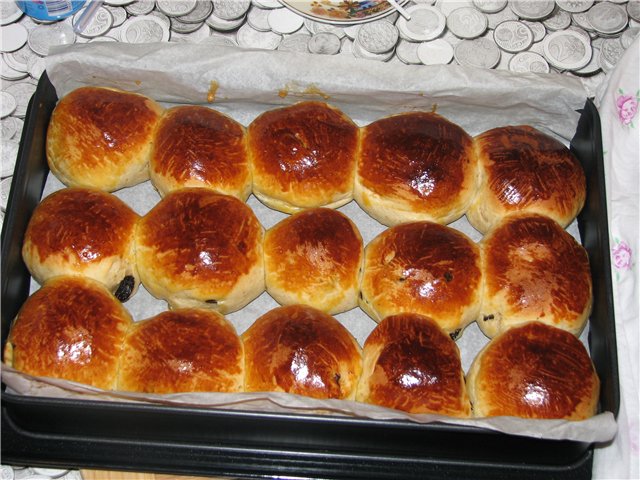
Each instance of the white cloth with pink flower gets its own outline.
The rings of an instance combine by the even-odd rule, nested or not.
[[[640,321],[640,286],[638,258],[640,251],[640,114],[637,109],[640,102],[640,36],[627,50],[615,69],[607,78],[607,82],[600,87],[595,99],[601,117],[605,169],[610,239],[612,255],[612,271],[621,402],[618,418],[618,434],[611,444],[596,448],[593,470],[593,479],[640,479]]]

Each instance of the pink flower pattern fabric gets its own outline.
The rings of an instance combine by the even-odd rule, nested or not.
[[[635,128],[633,121],[638,111],[638,104],[640,101],[640,91],[636,92],[636,96],[630,95],[625,95],[623,90],[619,88],[616,104],[619,120],[624,125],[629,125]]]

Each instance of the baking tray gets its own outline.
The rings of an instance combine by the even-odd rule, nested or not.
[[[516,477],[520,479],[591,478],[594,445],[585,442],[546,440],[505,434],[475,427],[376,420],[317,415],[268,413],[23,396],[10,393],[2,385],[2,463],[17,465],[107,469],[256,478],[277,477],[377,479],[446,478],[500,479]],[[578,219],[580,234],[590,259],[593,278],[594,301],[588,340],[595,368],[601,380],[600,411],[619,412],[619,390],[603,162],[599,114],[589,99],[583,109],[571,148],[585,167],[588,190],[586,204]],[[24,232],[34,208],[39,203],[48,173],[45,152],[46,127],[58,97],[45,72],[28,108],[2,232],[1,296],[1,328],[3,348],[12,320],[29,293],[30,277],[20,253]]]

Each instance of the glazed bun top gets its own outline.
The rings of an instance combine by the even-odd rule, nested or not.
[[[469,221],[475,228],[484,233],[494,224],[507,214],[519,211],[542,214],[552,218],[564,227],[573,221],[584,205],[586,194],[586,181],[584,171],[578,160],[566,146],[554,138],[530,126],[521,125],[494,128],[475,137],[474,141],[481,172],[481,184],[478,193],[467,214]]]
[[[334,208],[347,203],[352,199],[359,131],[358,127],[343,112],[323,102],[307,101],[263,112],[248,126],[248,143],[252,159],[253,193],[269,207],[288,213],[293,213],[301,209],[322,206]]]
[[[477,166],[472,139],[461,127],[437,114],[428,112],[408,112],[391,116],[375,121],[363,128],[356,180],[356,199],[365,211],[385,225],[394,225],[401,222],[428,220],[444,224],[450,223],[464,214],[476,192]]]
[[[512,416],[527,418],[562,418],[572,420],[584,419],[596,414],[599,392],[599,380],[587,351],[579,339],[570,333],[538,322],[532,322],[512,328],[495,337],[478,355],[472,364],[467,379],[467,383],[475,417]]]
[[[481,243],[485,284],[479,326],[490,337],[511,326],[535,320],[569,331],[575,335],[580,335],[586,323],[592,307],[592,279],[587,252],[576,240],[555,221],[542,215],[517,213],[506,217],[485,235]]]
[[[249,197],[251,189],[251,176],[245,140],[245,128],[230,117],[205,106],[186,105],[166,109],[159,121],[150,162],[150,179],[161,194],[165,196],[168,192],[185,187],[207,187],[224,194],[232,195],[244,201]]]
[[[82,383],[105,389],[114,389],[123,339],[132,322],[131,316],[118,300],[109,293],[103,285],[93,280],[77,276],[59,276],[50,280],[28,298],[19,312],[11,328],[5,351],[5,361],[18,370],[32,375],[54,377]]]
[[[163,109],[157,102],[143,95],[105,87],[81,87],[64,96],[55,107],[48,127],[46,149],[48,162],[53,173],[68,186],[92,187],[107,191],[112,191],[148,180],[148,162],[155,130]]]
[[[453,416],[466,417],[470,416],[470,405],[465,385],[459,350],[454,341],[429,317],[410,313],[406,313],[385,318],[368,336],[363,347],[363,372],[358,388],[357,400],[372,403],[413,413],[434,413]]]
[[[135,323],[130,329],[124,342],[123,351],[119,370],[118,389],[122,390],[155,393],[168,393],[206,391],[215,392],[237,392],[242,390],[244,380],[243,351],[241,341],[234,328],[222,315],[214,311],[198,309],[178,309],[173,311],[163,312],[153,317]]]
[[[246,391],[279,391],[319,398],[354,399],[357,384],[361,371],[361,349],[349,331],[333,317],[312,307],[301,305],[290,305],[273,309],[258,318],[242,336],[245,349],[245,363],[246,367],[245,387]]]

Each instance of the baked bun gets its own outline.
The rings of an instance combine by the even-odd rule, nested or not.
[[[245,351],[245,391],[261,391],[284,392],[320,398],[354,399],[358,380],[361,372],[361,348],[349,331],[333,317],[309,306],[301,305],[291,305],[276,308],[259,317],[242,335]]]
[[[142,283],[151,294],[168,302],[171,308],[202,308],[215,310],[223,314],[238,310],[254,299],[264,291],[264,273],[262,244],[264,231],[250,207],[235,197],[219,194],[205,188],[186,188],[168,194],[140,220],[136,235],[137,263]]]
[[[185,187],[208,187],[220,193],[234,196],[245,202],[251,192],[251,176],[245,140],[245,130],[243,126],[230,117],[205,106],[187,105],[166,109],[159,121],[149,163],[150,180],[162,196],[172,191]]]
[[[349,202],[353,197],[353,186],[356,164],[359,130],[352,120],[336,108],[322,102],[306,101],[264,112],[251,122],[248,129],[248,143],[252,160],[253,194],[268,207],[287,213],[293,213],[305,208],[324,207],[336,208]]]
[[[441,328],[455,339],[468,324],[476,320],[480,308],[481,272],[480,248],[464,234],[452,228],[427,221],[402,224],[388,228],[371,241],[365,248],[365,261],[359,303],[361,308],[375,320],[379,321],[388,316],[409,312],[431,317]]]
[[[535,320],[566,330],[577,336],[581,333],[591,312],[592,300],[592,280],[587,252],[579,243],[554,220],[537,214],[512,214],[501,221],[485,236],[480,244],[482,253],[482,267],[484,274],[483,300],[478,322],[480,328],[487,336],[492,337],[510,327]]]
[[[467,385],[475,417],[508,416],[535,418],[582,420],[596,414],[599,391],[599,380],[587,351],[578,338],[566,331],[537,322],[530,323],[512,328],[496,336],[477,354],[467,375]]]
[[[105,87],[83,87],[70,92],[59,101],[52,114],[47,131],[46,152],[49,167],[59,180],[68,186],[79,187],[92,187],[107,191],[113,191],[140,183],[148,179],[148,161],[154,133],[162,108],[158,103],[143,95]]]
[[[136,292],[139,284],[135,255],[135,229],[139,216],[122,201],[112,194],[95,189],[81,188],[66,188],[50,194],[36,208],[27,227],[22,248],[23,259],[33,278],[40,284],[53,277],[63,275],[82,275],[100,282],[121,301],[125,301]]]
[[[406,313],[388,317],[382,320],[366,339],[363,349],[363,371],[358,386],[356,400],[413,413],[429,413],[460,417],[470,417],[470,404],[466,388],[459,350],[456,344],[431,318],[416,314]]]
[[[129,329],[123,347],[118,378],[118,389],[123,390],[149,393],[208,392],[242,392],[244,379],[243,346],[233,326],[220,314],[211,310],[195,309],[180,309],[163,313],[136,323]]]
[[[383,224],[389,226],[404,222],[427,220],[443,224],[449,223],[464,215],[476,192],[477,176],[477,166],[472,139],[461,127],[434,113],[422,112],[410,112],[385,117],[362,128],[361,148],[354,190],[354,198],[367,213]]]
[[[586,181],[583,169],[578,160],[564,144],[550,136],[529,126],[508,126],[491,129],[475,137],[474,142],[480,170],[480,185],[476,196],[467,212],[468,221],[480,232],[485,233],[504,216],[517,211],[542,214],[553,219],[565,228],[573,221],[584,205],[586,194]]]
[[[131,316],[118,300],[101,284],[93,280],[77,276],[59,276],[48,281],[25,301],[14,321],[5,348],[5,362],[19,371],[32,375],[59,378],[81,383],[104,389],[111,389],[115,387],[119,359],[123,340],[132,322]]]
[[[326,208],[318,208],[299,212],[281,221],[266,232],[264,244],[266,291],[281,304],[307,304],[330,314],[340,313],[356,307],[363,259],[363,240],[355,224],[346,216],[338,211]]]

